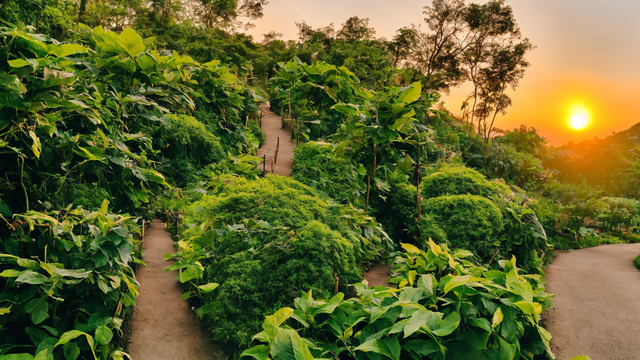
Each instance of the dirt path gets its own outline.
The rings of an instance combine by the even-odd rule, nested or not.
[[[258,151],[258,157],[262,157],[266,154],[266,171],[269,172],[271,168],[271,162],[274,156],[279,137],[279,146],[277,159],[274,174],[289,177],[291,173],[291,167],[293,166],[294,148],[291,137],[291,133],[281,128],[282,118],[270,110],[268,104],[263,104],[264,115],[262,119],[262,129],[266,137],[265,142]],[[262,170],[262,163],[259,168]]]
[[[557,295],[552,300],[555,308],[548,311],[544,317],[544,325],[552,334],[551,348],[559,360],[569,359],[578,355],[586,355],[595,360],[640,360],[640,272],[633,265],[633,260],[640,252],[640,244],[617,244],[572,251],[558,251],[554,260],[546,272],[547,292]]]
[[[144,239],[144,260],[147,266],[140,269],[136,275],[138,281],[140,294],[131,321],[131,335],[128,350],[133,360],[177,360],[210,359],[225,359],[224,353],[212,345],[210,340],[205,336],[208,332],[201,324],[194,311],[190,309],[187,301],[179,301],[183,292],[178,281],[174,277],[175,272],[168,272],[163,274],[163,270],[171,264],[164,261],[164,255],[175,251],[170,234],[165,229],[167,225],[158,220],[154,220]]]
[[[363,278],[367,280],[369,284],[369,287],[374,287],[380,285],[390,287],[388,280],[391,276],[391,265],[379,264],[373,264],[368,271],[363,273]]]

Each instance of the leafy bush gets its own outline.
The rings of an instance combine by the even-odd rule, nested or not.
[[[200,192],[191,193],[195,200],[185,210],[184,222],[187,228],[183,231],[177,255],[178,261],[172,268],[182,269],[181,282],[192,282],[190,295],[195,296],[199,316],[203,317],[213,331],[215,338],[226,343],[230,352],[249,344],[252,335],[258,332],[263,317],[281,307],[290,305],[302,289],[311,289],[327,297],[338,288],[346,291],[346,285],[360,280],[359,262],[375,258],[388,252],[389,240],[376,222],[361,211],[348,206],[329,204],[317,196],[312,189],[294,180],[277,176],[270,176],[264,179],[254,180],[227,177],[211,182],[206,196]],[[200,291],[201,282],[220,285],[215,291],[208,293]]]
[[[186,186],[192,179],[196,171],[209,164],[220,162],[228,157],[220,144],[219,138],[214,135],[201,123],[192,116],[171,114],[166,116],[166,123],[154,134],[156,138],[156,145],[161,148],[163,172],[168,175],[171,182],[180,187]]]
[[[634,266],[640,270],[640,253],[634,260]]]
[[[95,212],[69,208],[47,215],[35,212],[14,215],[12,225],[0,226],[0,236],[4,237],[0,245],[0,285],[3,290],[0,299],[0,354],[13,358],[30,359],[34,356],[44,359],[74,359],[79,358],[122,359],[124,354],[119,346],[118,335],[124,318],[138,295],[137,284],[131,267],[139,253],[134,234],[139,232],[139,227],[131,217],[107,213],[107,203],[103,202],[101,211]]]
[[[431,242],[426,253],[410,245],[402,245],[407,252],[398,256],[395,264],[397,289],[382,287],[368,288],[365,283],[353,285],[358,296],[345,301],[342,292],[326,301],[314,301],[311,290],[295,301],[295,308],[282,308],[273,315],[267,316],[263,324],[263,331],[254,337],[258,344],[244,351],[242,355],[260,360],[268,358],[279,359],[289,358],[308,359],[324,358],[363,359],[516,359],[553,358],[549,346],[550,334],[539,325],[540,315],[552,295],[544,293],[542,280],[536,275],[520,275],[513,259],[500,261],[502,270],[491,270],[474,266],[463,258],[473,255],[466,250],[451,254],[447,249]]]
[[[361,197],[366,191],[363,179],[363,174],[364,170],[361,166],[357,168],[347,159],[335,155],[334,149],[331,144],[319,142],[309,142],[297,146],[294,150],[294,164],[292,168],[292,177],[306,185],[310,186],[336,200],[342,203],[350,203],[357,206],[361,204],[362,200]]]
[[[462,166],[445,166],[441,170],[426,177],[422,181],[420,188],[421,196],[425,198],[437,197],[447,195],[474,195],[489,198],[506,196],[512,192],[507,185],[497,182],[489,182],[482,174],[475,170]]]
[[[464,249],[474,251],[482,261],[488,261],[494,254],[497,248],[493,244],[503,229],[502,215],[498,207],[491,201],[483,197],[472,195],[452,195],[426,199],[422,205],[422,212],[431,216],[438,225],[446,234],[447,238],[454,249]]]

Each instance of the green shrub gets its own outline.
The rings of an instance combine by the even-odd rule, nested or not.
[[[447,195],[474,195],[488,198],[497,197],[507,197],[512,191],[508,186],[502,183],[488,181],[482,174],[475,170],[462,166],[445,166],[441,170],[426,177],[422,181],[420,185],[421,196],[424,198],[429,198]]]
[[[464,249],[474,251],[482,261],[488,261],[493,255],[497,248],[493,244],[503,229],[502,216],[500,211],[494,203],[483,197],[472,195],[450,195],[427,199],[421,206],[423,214],[429,214],[440,228],[445,232],[447,238],[454,249]]]
[[[368,360],[388,358],[393,359],[532,359],[553,358],[549,345],[550,335],[539,323],[541,313],[548,305],[548,300],[552,295],[544,293],[543,283],[539,275],[520,275],[514,259],[500,261],[501,270],[491,270],[474,266],[463,258],[473,255],[466,250],[452,254],[447,249],[430,242],[428,251],[422,251],[410,245],[403,245],[407,253],[396,257],[396,275],[393,281],[399,285],[399,290],[379,286],[369,289],[364,283],[353,285],[358,296],[345,300],[342,292],[326,301],[315,301],[310,290],[295,301],[295,308],[282,308],[264,320],[263,331],[254,337],[257,345],[243,352],[243,356],[258,359],[319,359],[324,358]]]
[[[212,134],[205,126],[194,117],[185,115],[167,115],[165,125],[160,127],[155,136],[156,145],[161,149],[162,157],[163,173],[167,174],[170,181],[180,187],[184,187],[190,182],[197,171],[212,163],[216,163],[228,157],[220,144],[219,138]]]
[[[264,316],[283,306],[289,306],[301,290],[312,289],[317,293],[328,296],[336,291],[336,286],[346,292],[346,285],[361,280],[359,262],[373,259],[387,252],[389,240],[376,222],[359,210],[343,205],[329,204],[315,194],[312,189],[292,179],[276,176],[269,176],[263,179],[253,180],[227,178],[211,182],[207,195],[193,193],[194,202],[187,208],[184,218],[185,229],[176,256],[179,260],[172,268],[182,270],[181,281],[193,283],[190,287],[200,314],[214,332],[214,337],[226,343],[231,352],[248,345],[253,335],[258,332]],[[202,282],[219,285],[215,291],[203,294],[198,286]]]
[[[123,321],[138,294],[137,285],[132,267],[134,262],[139,262],[139,243],[133,236],[139,232],[139,227],[132,217],[107,213],[107,203],[104,201],[100,211],[94,212],[69,207],[61,211],[46,214],[34,212],[13,215],[14,223],[9,227],[0,222],[0,285],[2,289],[0,296],[0,358],[15,359],[46,359],[95,359],[120,358],[124,355],[121,346],[120,335]]]
[[[640,253],[634,260],[634,266],[640,270]]]
[[[608,234],[601,234],[600,233],[598,242],[601,244],[618,244],[625,243],[627,242],[623,240],[616,236],[615,236]]]
[[[294,151],[294,163],[291,176],[295,179],[342,203],[351,203],[357,206],[363,204],[361,199],[366,190],[363,179],[363,173],[357,171],[356,168],[349,160],[335,155],[333,146],[331,144],[319,142],[309,142],[297,146]]]

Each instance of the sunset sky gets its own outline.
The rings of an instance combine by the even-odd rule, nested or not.
[[[527,57],[531,65],[516,91],[511,94],[514,103],[506,115],[497,119],[496,126],[503,129],[511,129],[521,124],[534,127],[554,145],[560,145],[568,141],[579,141],[596,137],[603,138],[612,133],[624,130],[640,121],[640,21],[636,20],[640,12],[640,0],[506,0],[512,7],[523,36],[528,37],[536,48]],[[295,23],[305,21],[315,29],[333,22],[337,29],[350,15],[369,18],[379,37],[392,38],[398,28],[423,21],[422,6],[430,5],[430,1],[346,0],[271,0],[262,19],[255,22],[256,27],[248,32],[258,41],[262,40],[262,34],[274,30],[284,34],[284,39],[298,39]],[[591,124],[581,131],[570,130],[568,123],[576,105],[590,112]],[[466,86],[453,90],[445,100],[447,108],[455,114],[459,112],[461,103],[470,91]]]

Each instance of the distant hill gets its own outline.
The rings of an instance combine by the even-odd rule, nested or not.
[[[579,143],[569,143],[559,147],[551,147],[547,157],[544,162],[547,167],[558,170],[560,179],[567,182],[579,182],[585,177],[590,184],[604,186],[609,194],[620,194],[620,179],[629,166],[628,161],[638,155],[638,148],[640,144],[640,122],[626,130],[619,132],[602,139],[586,140]]]

